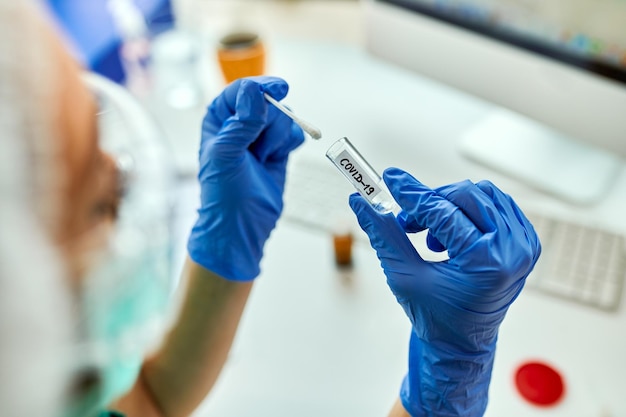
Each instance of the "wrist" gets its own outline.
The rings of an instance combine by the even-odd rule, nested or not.
[[[409,359],[409,370],[403,382],[400,395],[404,407],[412,417],[482,417],[487,405],[488,391],[495,354],[495,339],[491,346],[485,349],[472,351],[451,350],[450,347],[420,339],[413,333],[411,337]]]
[[[245,282],[254,280],[260,273],[260,260],[262,256],[262,248],[252,248],[241,245],[232,237],[222,236],[218,232],[211,233],[211,230],[203,225],[196,225],[192,230],[187,246],[189,257],[197,264],[219,276],[227,280]]]

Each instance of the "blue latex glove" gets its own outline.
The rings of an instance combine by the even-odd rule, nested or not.
[[[449,416],[480,417],[485,411],[498,330],[508,308],[522,290],[526,278],[533,268],[541,252],[540,242],[531,224],[511,198],[489,182],[474,183],[466,181],[432,190],[402,170],[392,168],[385,171],[384,180],[402,210],[396,219],[392,214],[381,215],[371,208],[364,199],[356,194],[350,197],[350,204],[379,258],[391,289],[413,324],[409,358],[409,371],[403,383],[400,395],[403,405],[412,416]],[[424,261],[415,250],[405,233],[429,229],[428,245],[433,249],[447,248],[450,259],[439,263]]]
[[[263,98],[264,91],[279,101],[287,95],[288,84],[279,78],[269,77],[253,77],[234,81],[211,104],[203,121],[200,151],[200,168],[198,176],[201,188],[201,202],[198,218],[192,230],[188,243],[188,250],[192,260],[226,279],[240,281],[253,280],[260,272],[259,264],[262,257],[264,244],[275,226],[283,207],[282,197],[284,188],[286,166],[289,153],[303,142],[304,136],[300,127]]]

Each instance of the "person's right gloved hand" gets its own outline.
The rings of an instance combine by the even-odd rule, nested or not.
[[[404,407],[413,416],[462,417],[481,417],[485,411],[498,330],[508,308],[522,289],[541,252],[540,242],[531,224],[511,198],[489,182],[474,183],[466,181],[432,190],[402,170],[392,168],[385,171],[383,179],[402,210],[396,218],[392,214],[380,215],[359,195],[350,196],[350,204],[379,258],[391,289],[413,324],[409,358],[409,370],[402,387],[400,395]],[[429,229],[428,243],[431,248],[447,248],[450,260],[442,262],[427,262],[419,256],[406,234]]]
[[[288,84],[280,78],[263,76],[240,79],[232,83],[212,102],[203,121],[200,151],[200,168],[198,176],[201,190],[201,202],[197,219],[188,241],[188,252],[193,261],[224,278],[236,281],[250,281],[259,274],[263,248],[282,211],[286,166],[290,152],[304,142],[303,130],[289,118],[264,99],[265,91],[277,100],[284,98],[288,90]]]

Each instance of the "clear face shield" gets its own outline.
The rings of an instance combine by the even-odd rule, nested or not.
[[[137,377],[143,358],[158,345],[170,315],[170,301],[174,285],[172,266],[172,243],[173,205],[171,190],[174,176],[159,130],[145,111],[124,88],[94,74],[85,74],[84,81],[95,95],[99,105],[98,122],[99,146],[110,158],[114,165],[117,194],[112,221],[88,232],[74,243],[81,247],[81,280],[77,287],[77,314],[80,318],[76,348],[72,359],[76,385],[64,417],[89,416],[101,411],[106,405],[132,387]]]

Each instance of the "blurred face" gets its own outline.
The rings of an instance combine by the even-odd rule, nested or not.
[[[54,127],[57,144],[61,151],[61,162],[66,172],[65,185],[61,201],[62,209],[58,228],[53,232],[55,239],[65,253],[73,284],[78,285],[89,260],[89,254],[98,249],[103,243],[107,230],[116,219],[119,197],[118,177],[115,162],[98,147],[97,116],[97,104],[93,96],[80,79],[80,68],[63,47],[56,33],[49,33],[49,36],[42,37],[42,42],[47,42],[57,60],[52,65],[58,65],[60,70],[55,102],[50,105],[55,106],[58,117]]]
[[[73,416],[93,415],[93,411],[116,398],[131,386],[141,364],[139,360],[160,336],[154,323],[165,315],[171,283],[169,279],[168,224],[153,228],[160,219],[168,220],[167,204],[158,204],[161,188],[160,177],[142,176],[133,163],[145,155],[138,151],[141,135],[122,123],[136,114],[122,114],[123,110],[141,112],[132,106],[115,113],[116,106],[109,106],[110,116],[128,116],[110,119],[120,124],[107,123],[111,137],[99,137],[99,105],[83,80],[80,68],[65,50],[58,36],[44,19],[38,18],[28,34],[45,49],[45,69],[52,79],[45,79],[41,91],[23,88],[25,93],[31,94],[29,111],[37,111],[37,133],[42,124],[47,130],[42,136],[52,141],[49,151],[39,143],[34,151],[45,150],[31,159],[45,164],[36,174],[43,172],[52,175],[51,181],[33,182],[36,189],[40,183],[53,186],[41,201],[54,201],[50,208],[37,207],[43,225],[59,251],[68,272],[67,284],[74,293],[68,304],[73,317],[52,317],[71,328],[65,357],[57,358],[66,369],[68,389],[64,411]],[[127,222],[116,229],[121,203],[122,181],[130,187],[125,213]],[[128,150],[127,154],[121,152],[114,161],[101,147]],[[108,105],[116,100],[103,86],[98,93],[108,97]],[[123,179],[117,165],[127,161],[127,175]],[[121,131],[111,127],[127,127],[128,135],[115,136]],[[147,158],[147,167],[157,163]]]

